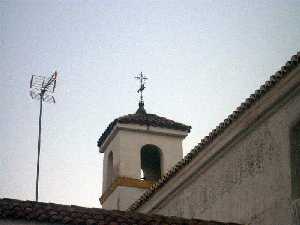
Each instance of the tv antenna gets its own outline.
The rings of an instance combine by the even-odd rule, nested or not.
[[[57,72],[55,71],[51,76],[50,78],[42,76],[34,75],[32,75],[30,83],[30,95],[32,99],[35,99],[40,101],[39,122],[38,146],[37,170],[36,177],[36,191],[35,195],[36,197],[36,201],[38,201],[39,181],[39,163],[41,144],[41,126],[43,102],[51,103],[55,103],[55,100],[53,96],[56,86]]]

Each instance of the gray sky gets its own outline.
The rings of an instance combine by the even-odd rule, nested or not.
[[[38,118],[39,103],[29,98],[29,82],[32,74],[48,76],[55,70],[59,71],[56,94],[56,104],[44,106],[40,180],[40,201],[99,207],[102,178],[102,156],[98,153],[97,140],[109,123],[116,117],[136,111],[138,102],[137,88],[139,83],[132,77],[142,71],[150,78],[145,93],[145,106],[147,111],[179,121],[193,126],[192,131],[184,143],[185,154],[206,135],[247,97],[275,72],[294,54],[300,49],[300,1],[295,0],[273,1],[174,1],[110,1],[11,1],[0,0],[0,67],[1,71],[0,88],[1,99],[0,128],[0,198],[5,197],[34,200],[37,150]]]

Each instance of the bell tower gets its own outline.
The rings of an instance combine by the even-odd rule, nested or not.
[[[99,201],[104,209],[112,209],[125,210],[168,171],[175,163],[182,159],[183,155],[182,142],[190,131],[191,127],[157,115],[147,113],[144,107],[144,104],[141,93],[141,98],[138,110],[133,114],[129,114],[118,118],[111,122],[101,136],[98,141],[99,152],[104,154],[103,163],[103,177],[102,194]],[[141,81],[141,87],[138,92],[142,92],[145,87]]]

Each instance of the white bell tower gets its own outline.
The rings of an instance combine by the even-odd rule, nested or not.
[[[141,102],[140,101],[139,108],[135,114],[131,114],[115,119],[107,128],[98,141],[98,145],[100,153],[104,153],[103,166],[103,178],[102,195],[100,199],[103,208],[108,209],[112,209],[125,210],[149,188],[157,181],[177,162],[182,159],[183,155],[182,142],[189,132],[192,127],[152,114],[147,114]]]
[[[140,87],[138,91],[140,98],[139,107],[135,114],[131,114],[120,117],[111,122],[98,141],[99,152],[104,153],[103,166],[103,180],[102,193],[100,200],[103,208],[110,209],[126,210],[136,200],[149,188],[156,182],[177,162],[182,159],[183,155],[182,142],[190,131],[191,127],[154,114],[148,114],[144,108],[143,93],[145,86],[146,77],[141,73],[136,77],[140,83]]]

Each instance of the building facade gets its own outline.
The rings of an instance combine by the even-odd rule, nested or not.
[[[166,176],[161,179],[153,188],[145,193],[130,207],[131,211],[150,213],[172,216],[177,215],[188,218],[216,219],[222,221],[231,221],[243,224],[264,225],[300,225],[300,207],[300,131],[300,52],[284,66],[242,104],[227,118],[195,147],[185,158],[177,163]]]
[[[242,104],[182,159],[182,141],[190,131],[191,127],[157,115],[146,113],[142,101],[136,113],[115,119],[102,134],[98,142],[99,151],[104,154],[103,192],[100,200],[104,209],[97,209],[10,199],[0,199],[0,225],[16,225],[21,224],[36,225],[65,224],[100,225],[164,224],[233,225],[241,224],[250,225],[300,225],[300,53],[299,52]]]

